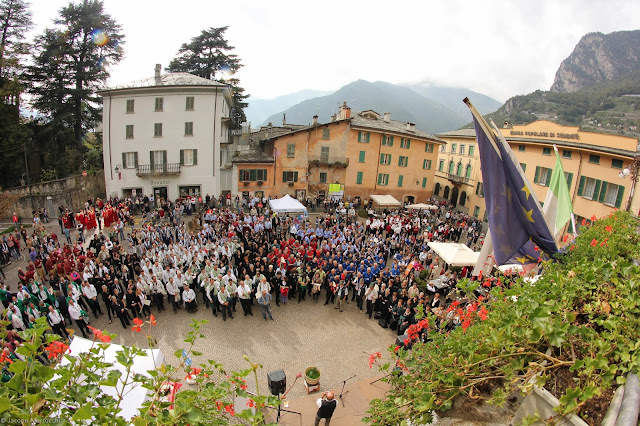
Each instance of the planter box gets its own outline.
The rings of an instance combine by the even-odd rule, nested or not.
[[[572,415],[562,418],[559,415],[553,408],[559,405],[558,399],[545,389],[534,386],[532,391],[523,401],[520,407],[517,411],[513,419],[512,424],[521,424],[523,419],[527,417],[537,415],[542,420],[533,424],[538,425],[545,425],[544,420],[556,416],[555,420],[557,421],[556,425],[564,425],[587,426],[589,425],[577,416]]]

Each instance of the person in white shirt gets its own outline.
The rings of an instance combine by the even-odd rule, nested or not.
[[[182,296],[187,312],[196,312],[198,311],[195,299],[196,297],[194,290],[190,289],[191,288],[187,285],[186,285]]]
[[[93,313],[95,317],[102,313],[97,297],[97,291],[94,285],[86,281],[82,282],[82,290],[83,294],[87,300],[89,306]]]
[[[223,320],[226,321],[227,314],[232,320],[233,316],[231,311],[231,307],[230,300],[231,302],[231,297],[224,284],[221,284],[220,289],[218,293],[218,298],[219,306],[222,312],[223,316]]]
[[[70,316],[75,322],[78,327],[82,333],[83,337],[87,339],[87,332],[91,333],[90,332],[87,327],[86,323],[83,318],[83,312],[80,308],[76,303],[72,297],[68,302],[68,309]]]
[[[11,322],[14,329],[22,331],[26,330],[25,329],[25,325],[20,310],[14,305],[10,303],[8,310],[8,318]]]
[[[173,280],[171,276],[165,286],[167,292],[169,296],[168,297],[171,301],[174,314],[177,314],[178,303],[180,296],[180,292],[179,288]]]
[[[253,316],[250,303],[251,299],[251,288],[248,284],[249,280],[247,276],[246,279],[240,283],[238,287],[237,292],[242,308],[244,312],[244,316],[250,315]]]
[[[65,325],[64,318],[60,312],[51,305],[48,306],[49,311],[47,315],[47,318],[54,332],[60,336],[66,336],[67,339],[69,339],[69,335],[66,330]]]

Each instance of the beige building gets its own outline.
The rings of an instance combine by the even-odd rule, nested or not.
[[[606,216],[615,209],[626,209],[628,204],[631,211],[637,214],[640,207],[640,200],[632,192],[632,174],[622,179],[619,174],[626,168],[633,169],[634,160],[638,154],[638,140],[631,137],[581,131],[578,127],[564,126],[548,121],[539,121],[526,125],[505,126],[501,132],[511,147],[533,187],[539,200],[545,200],[555,160],[553,145],[557,146],[562,161],[576,216],[578,222],[585,218]],[[436,135],[448,143],[439,153],[433,195],[445,199],[456,205],[458,209],[476,217],[486,220],[483,186],[477,142],[474,129],[464,129]]]

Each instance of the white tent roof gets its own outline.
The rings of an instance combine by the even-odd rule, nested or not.
[[[283,197],[279,199],[273,199],[269,200],[270,209],[276,212],[306,212],[307,208],[301,203],[297,199],[293,198],[287,194]]]
[[[120,405],[121,410],[119,414],[126,419],[130,419],[138,414],[138,411],[146,399],[148,390],[144,388],[138,383],[133,383],[125,387],[124,393],[127,396],[122,401]],[[131,371],[145,376],[149,377],[148,371],[158,368],[164,363],[164,358],[160,349],[142,349],[147,355],[135,357]],[[123,350],[122,346],[115,344],[110,344],[105,350],[102,358],[104,362],[111,364],[111,369],[116,369],[122,372],[124,377],[126,373],[125,367],[120,364],[116,361],[117,352]],[[76,357],[83,353],[87,353],[93,345],[94,341],[75,336],[70,345],[68,354]],[[117,398],[117,388],[109,386],[101,386],[101,390],[106,394]],[[66,358],[62,358],[61,365],[70,363]]]
[[[371,195],[370,197],[372,198],[375,203],[382,207],[399,207],[403,204],[402,203],[390,195]]]
[[[428,246],[434,250],[443,260],[445,262],[451,266],[472,266],[476,264],[480,253],[478,252],[473,252],[470,248],[463,244],[457,243],[428,242]]]
[[[421,203],[417,203],[419,204],[411,204],[406,206],[407,209],[418,210],[433,210],[438,209],[438,207],[433,205]]]

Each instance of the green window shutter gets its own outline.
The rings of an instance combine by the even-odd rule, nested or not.
[[[181,149],[180,152],[180,165],[183,166],[184,164],[184,150]]]
[[[402,166],[402,156],[399,156],[398,165],[398,166]]]
[[[407,139],[407,149],[410,149],[411,139]]]
[[[197,149],[193,149],[192,152],[193,150],[193,165],[197,165]]]
[[[598,201],[604,204],[606,192],[608,184],[608,182],[604,181],[603,180],[600,192],[598,197]]]
[[[365,161],[365,156],[366,152],[364,151],[360,151],[359,156],[359,162],[364,163]]]
[[[616,208],[620,208],[623,198],[625,187],[620,185],[619,184],[615,205]]]
[[[137,169],[138,166],[138,152],[134,152],[134,164]]]
[[[567,178],[567,183],[569,190],[571,187],[573,175],[573,173],[568,173]]]
[[[287,172],[283,171],[283,182],[286,182],[286,173]]]
[[[578,190],[577,194],[578,196],[582,196],[583,195],[585,180],[585,176],[581,176],[579,182]]]
[[[592,196],[592,200],[597,201],[599,196],[601,187],[602,185],[602,181],[600,180],[596,180],[596,182],[594,192]]]
[[[398,182],[398,186],[401,187],[402,187],[403,181],[403,175],[399,175]]]
[[[122,167],[123,169],[126,168],[127,164],[126,163],[126,153],[123,152],[122,155]]]
[[[381,183],[382,174],[379,174],[378,177],[378,185],[382,184]]]
[[[153,168],[154,162],[154,152],[152,151],[150,151],[150,164]]]
[[[384,164],[383,158],[384,160],[384,154],[381,154],[380,157],[380,164]]]
[[[370,134],[368,131],[366,134],[366,142],[369,143],[370,141]]]
[[[362,142],[362,132],[358,132],[358,142]]]
[[[539,183],[538,180],[539,178],[540,168],[541,167],[537,166],[536,167],[534,178],[534,183]]]
[[[546,179],[545,186],[549,187],[551,178],[552,172],[550,169],[547,173]]]
[[[297,182],[298,180],[298,173],[296,170],[294,173],[294,182]]]
[[[392,136],[388,137],[390,142],[389,141],[389,146],[393,146],[394,138],[395,137]]]
[[[166,165],[167,163],[167,152],[165,149],[163,152],[163,164]]]
[[[422,188],[426,188],[427,180],[426,176],[424,179],[423,177],[422,184]]]
[[[356,184],[362,184],[363,176],[363,172],[357,172],[357,175]]]

